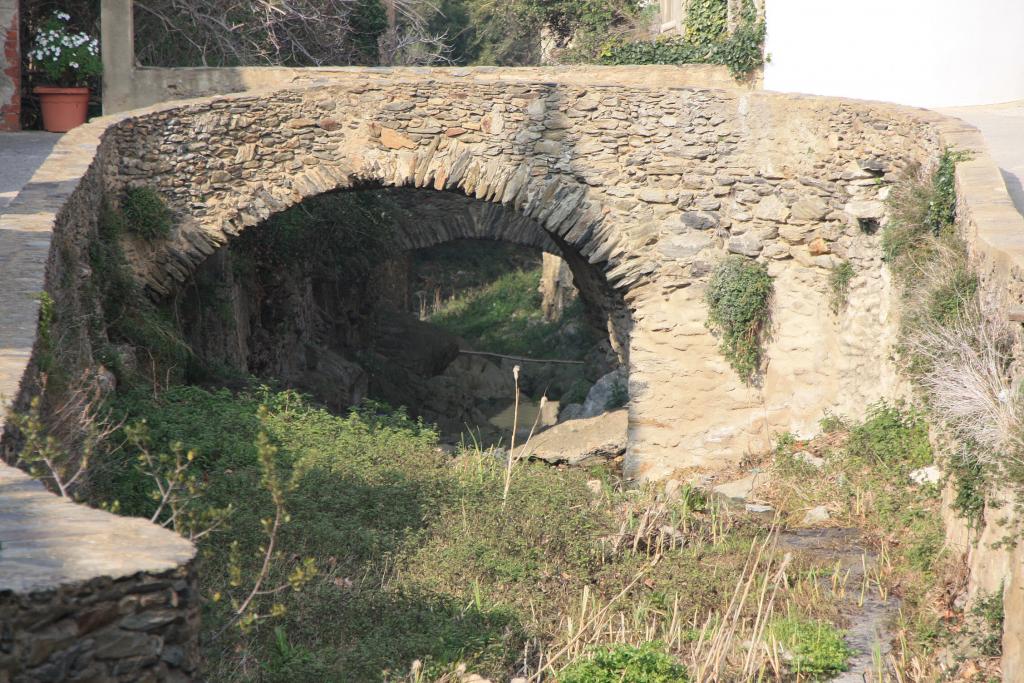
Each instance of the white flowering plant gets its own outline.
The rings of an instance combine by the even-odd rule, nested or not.
[[[86,85],[89,78],[99,75],[102,70],[99,42],[87,33],[76,31],[70,25],[70,15],[57,10],[53,15],[41,24],[28,55],[33,66],[39,68],[45,75],[50,84],[63,87],[73,87]]]

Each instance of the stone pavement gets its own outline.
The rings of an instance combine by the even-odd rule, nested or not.
[[[984,137],[992,156],[1000,167],[1004,180],[1015,205],[1020,212],[1024,215],[1024,100],[1005,104],[943,109],[942,113],[959,118],[978,128]]]
[[[8,205],[29,180],[49,154],[62,135],[38,131],[27,131],[14,133],[0,133],[0,212]]]

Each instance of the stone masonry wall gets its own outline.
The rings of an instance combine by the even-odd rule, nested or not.
[[[190,680],[198,665],[199,600],[192,560],[194,549],[189,542],[142,519],[121,517],[70,502],[47,492],[41,484],[15,468],[0,464],[0,649],[0,683],[46,683],[56,681],[77,681],[95,683]]]
[[[117,580],[104,577],[81,583],[21,594],[0,591],[0,683],[43,683],[58,681],[99,683],[157,681],[191,681],[199,664],[198,637],[199,606],[194,572],[187,566],[160,574],[138,574]]]
[[[145,520],[123,517],[77,504],[53,494],[16,467],[0,461],[0,683],[86,682],[190,680],[197,665],[198,611],[195,578],[191,565],[195,550],[190,542]],[[22,407],[41,390],[36,360],[41,350],[52,351],[71,380],[95,368],[88,322],[95,305],[89,298],[88,247],[95,235],[109,147],[102,144],[103,127],[84,126],[64,136],[48,160],[0,216],[0,311],[0,397],[4,397],[0,431],[8,407]],[[37,328],[40,293],[45,290],[54,298],[56,314],[48,335],[41,339]],[[3,459],[15,463],[17,442],[6,433],[0,446]]]
[[[660,477],[680,468],[714,467],[768,446],[772,431],[812,432],[826,407],[857,417],[872,402],[897,391],[898,380],[889,360],[893,333],[888,280],[880,260],[878,225],[885,220],[886,185],[911,162],[931,163],[939,150],[935,132],[912,111],[880,105],[760,93],[446,80],[426,81],[375,78],[197,101],[138,115],[111,127],[120,162],[111,172],[112,186],[151,185],[163,193],[183,218],[181,229],[167,244],[142,248],[134,255],[139,274],[154,292],[169,292],[205,257],[239,232],[308,196],[339,189],[400,185],[458,192],[485,202],[500,203],[539,223],[557,243],[588,261],[627,302],[630,368],[630,442],[626,468],[633,476]],[[717,351],[718,342],[705,327],[704,285],[716,262],[730,252],[765,261],[776,282],[773,332],[766,373],[759,387],[744,387]],[[849,305],[836,316],[829,311],[828,275],[844,259],[856,269]]]

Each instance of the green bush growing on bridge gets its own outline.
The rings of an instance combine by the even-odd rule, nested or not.
[[[112,345],[127,344],[141,352],[148,360],[150,378],[163,377],[173,368],[183,368],[190,355],[191,351],[166,310],[153,302],[145,293],[133,275],[120,243],[121,237],[130,225],[123,209],[105,198],[101,206],[97,237],[89,244],[89,260],[92,272],[90,284],[92,297],[101,304],[102,318],[96,317],[91,328],[94,346],[97,350],[97,358],[113,370],[121,381],[130,380],[121,363],[120,355],[114,351]]]
[[[937,423],[942,425],[950,439],[942,464],[956,486],[953,508],[973,527],[983,526],[985,500],[990,481],[1020,482],[1023,478],[1016,465],[1021,433],[1024,428],[1020,418],[1021,398],[1007,375],[1010,352],[1005,328],[982,313],[978,295],[979,281],[968,260],[967,247],[956,228],[955,164],[967,158],[966,153],[945,149],[933,173],[927,175],[912,167],[906,177],[893,186],[888,202],[891,218],[882,235],[883,254],[901,286],[902,310],[899,349],[904,368],[919,390],[919,397]]]
[[[684,35],[660,38],[644,41],[613,40],[606,43],[598,56],[600,63],[612,65],[637,64],[694,64],[705,63],[725,65],[736,80],[744,80],[764,64],[764,42],[766,30],[764,21],[759,19],[752,2],[746,2],[738,26],[730,33],[727,27],[727,0],[696,0],[689,5]]]
[[[123,211],[127,228],[132,232],[147,240],[165,239],[169,236],[174,224],[174,216],[159,193],[150,187],[139,187],[128,190],[123,201]]]
[[[770,319],[770,307],[773,289],[773,283],[764,265],[740,256],[729,256],[716,267],[708,284],[705,297],[709,308],[707,326],[721,336],[721,352],[744,382],[752,383],[761,366],[763,351],[762,345],[764,333]]]

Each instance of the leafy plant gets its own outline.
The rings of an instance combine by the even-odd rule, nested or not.
[[[69,14],[58,10],[40,25],[28,54],[32,66],[42,70],[50,84],[63,87],[74,87],[86,85],[89,78],[97,76],[102,72],[102,62],[100,56],[99,41],[86,33],[74,31],[71,27]]]
[[[119,372],[119,380],[130,381],[138,378],[127,376],[118,358],[111,350],[110,344],[127,344],[145,354],[150,363],[150,379],[154,381],[176,368],[182,369],[191,355],[191,351],[165,309],[157,306],[136,281],[121,247],[120,238],[129,227],[124,211],[106,198],[101,205],[97,238],[89,244],[89,258],[92,269],[92,276],[89,284],[102,308],[102,318],[94,320],[93,342],[101,359]]]
[[[952,453],[947,462],[952,477],[955,494],[952,507],[960,516],[966,520],[970,528],[980,529],[984,524],[984,511],[988,486],[986,469],[976,453],[977,446],[968,439],[964,439],[964,443],[959,453]]]
[[[660,643],[648,643],[639,647],[624,644],[594,649],[588,658],[576,661],[563,669],[556,677],[557,683],[685,683],[689,680],[684,667],[676,662],[664,650]]]
[[[971,621],[970,632],[971,644],[979,650],[982,655],[993,657],[1002,655],[1003,627],[1005,618],[1003,596],[1004,590],[1001,584],[999,589],[990,594],[979,594],[970,612]]]
[[[832,294],[831,299],[831,306],[834,313],[838,314],[845,306],[848,300],[850,284],[855,274],[854,267],[850,261],[844,260],[831,271],[830,278],[830,285]]]
[[[772,280],[763,265],[740,256],[729,256],[718,265],[712,275],[706,291],[706,300],[709,308],[707,325],[722,336],[720,350],[743,381],[750,383],[760,367],[762,359],[762,337],[770,317],[770,307],[773,288]]]
[[[863,422],[851,428],[846,450],[864,460],[905,472],[925,466],[932,462],[932,450],[928,435],[928,426],[923,413],[900,403],[892,404],[882,401],[869,407],[867,416]]]
[[[948,148],[943,151],[932,180],[934,195],[929,203],[928,210],[924,223],[936,235],[953,226],[956,219],[956,203],[955,170],[957,163],[968,158],[966,152],[958,152]]]
[[[769,633],[784,649],[789,656],[788,666],[795,674],[827,675],[836,674],[847,670],[848,666],[847,661],[853,653],[845,641],[842,633],[829,623],[790,615],[774,621],[769,628]]]
[[[142,186],[128,190],[123,201],[125,224],[128,230],[148,240],[164,239],[169,236],[174,223],[173,215],[163,199],[157,191],[149,187]]]
[[[752,2],[745,2],[740,22],[733,32],[729,33],[726,26],[727,0],[696,0],[689,3],[684,35],[680,37],[660,37],[652,41],[611,40],[605,43],[599,55],[602,64],[674,64],[705,63],[726,65],[735,79],[741,80],[747,78],[764,63],[765,23],[758,18]]]

